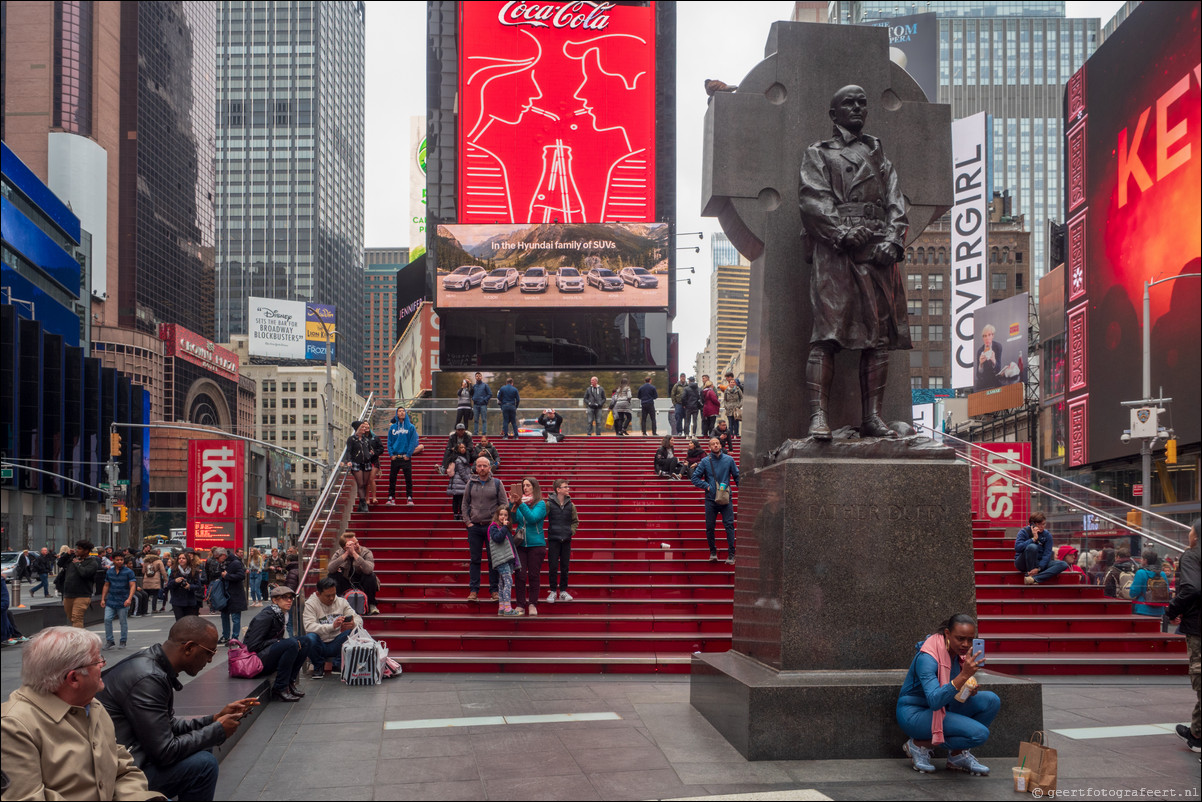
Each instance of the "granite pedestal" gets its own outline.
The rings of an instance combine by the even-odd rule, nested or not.
[[[895,757],[904,738],[893,716],[897,695],[917,644],[955,612],[976,613],[968,466],[950,460],[862,459],[792,459],[747,473],[739,488],[740,547],[735,582],[732,652],[694,655],[691,702],[747,759],[812,759],[846,757]],[[1019,741],[1010,734],[1028,735],[1042,723],[1041,689],[1037,683],[991,676],[984,685],[1002,696],[999,732],[982,754],[1000,749],[1013,754]]]

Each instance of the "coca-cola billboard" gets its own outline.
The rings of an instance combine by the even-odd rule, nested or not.
[[[220,547],[234,548],[243,543],[244,507],[245,442],[240,440],[189,440],[187,519],[186,544],[199,550]]]
[[[459,4],[459,223],[494,224],[648,222],[655,219],[655,104],[656,4],[620,4],[579,0],[572,2],[464,2]]]
[[[1031,511],[1031,490],[1024,482],[1029,483],[1031,475],[1031,444],[1027,442],[1000,442],[996,443],[980,443],[973,450],[974,456],[984,461],[987,467],[974,466],[972,470],[973,495],[972,511],[975,520],[986,520],[1000,527],[1025,526]]]

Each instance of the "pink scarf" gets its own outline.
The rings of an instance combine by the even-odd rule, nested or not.
[[[929,636],[920,648],[920,652],[925,653],[933,657],[937,663],[937,679],[941,687],[951,682],[952,657],[947,647],[943,633],[937,633]],[[943,723],[946,715],[946,708],[933,710],[932,721],[932,742],[935,746],[944,743]]]

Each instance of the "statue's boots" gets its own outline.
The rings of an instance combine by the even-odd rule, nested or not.
[[[811,349],[807,363],[807,385],[810,397],[811,419],[808,433],[810,437],[819,440],[831,440],[832,434],[827,418],[830,392],[833,376],[833,350],[831,346],[817,345]]]
[[[866,437],[897,438],[897,433],[888,427],[880,415],[883,405],[888,369],[889,351],[871,349],[861,352],[860,369],[860,382],[862,402],[862,423],[860,429],[861,436]]]

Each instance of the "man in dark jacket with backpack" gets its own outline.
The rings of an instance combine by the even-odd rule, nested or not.
[[[226,644],[232,639],[239,639],[241,632],[241,614],[248,609],[248,604],[245,589],[246,572],[242,562],[228,549],[213,549],[217,553],[215,558],[211,556],[210,561],[216,561],[216,577],[213,582],[221,582],[226,596],[225,606],[217,611],[221,613],[222,631],[220,643]],[[213,591],[211,582],[210,599]]]
[[[698,419],[702,406],[702,395],[694,377],[690,377],[682,396],[682,404],[685,417],[685,423],[682,430],[686,436],[696,436]]]
[[[1195,519],[1189,533],[1188,545],[1180,560],[1177,573],[1175,594],[1168,606],[1165,618],[1171,622],[1179,621],[1178,632],[1186,637],[1189,660],[1189,676],[1195,696],[1195,704],[1190,725],[1176,725],[1176,732],[1192,752],[1202,752],[1202,627],[1202,599],[1199,594],[1202,583],[1202,561],[1200,557],[1199,534],[1200,519]]]
[[[508,498],[502,482],[492,474],[491,462],[486,456],[478,456],[475,462],[474,473],[469,480],[464,494],[463,517],[466,523],[470,557],[468,601],[478,601],[482,555],[488,539],[488,528],[496,511],[502,506],[508,507]],[[494,600],[499,600],[499,575],[496,569],[490,566],[488,580],[490,597]]]
[[[715,537],[716,516],[721,512],[728,548],[728,557],[725,564],[734,565],[736,560],[736,547],[733,506],[730,496],[730,485],[739,483],[739,470],[733,457],[723,452],[721,443],[716,437],[709,440],[710,453],[698,463],[691,476],[692,484],[705,491],[705,510],[706,532],[711,562],[716,562],[718,558]],[[725,490],[725,503],[720,503],[719,490]]]

